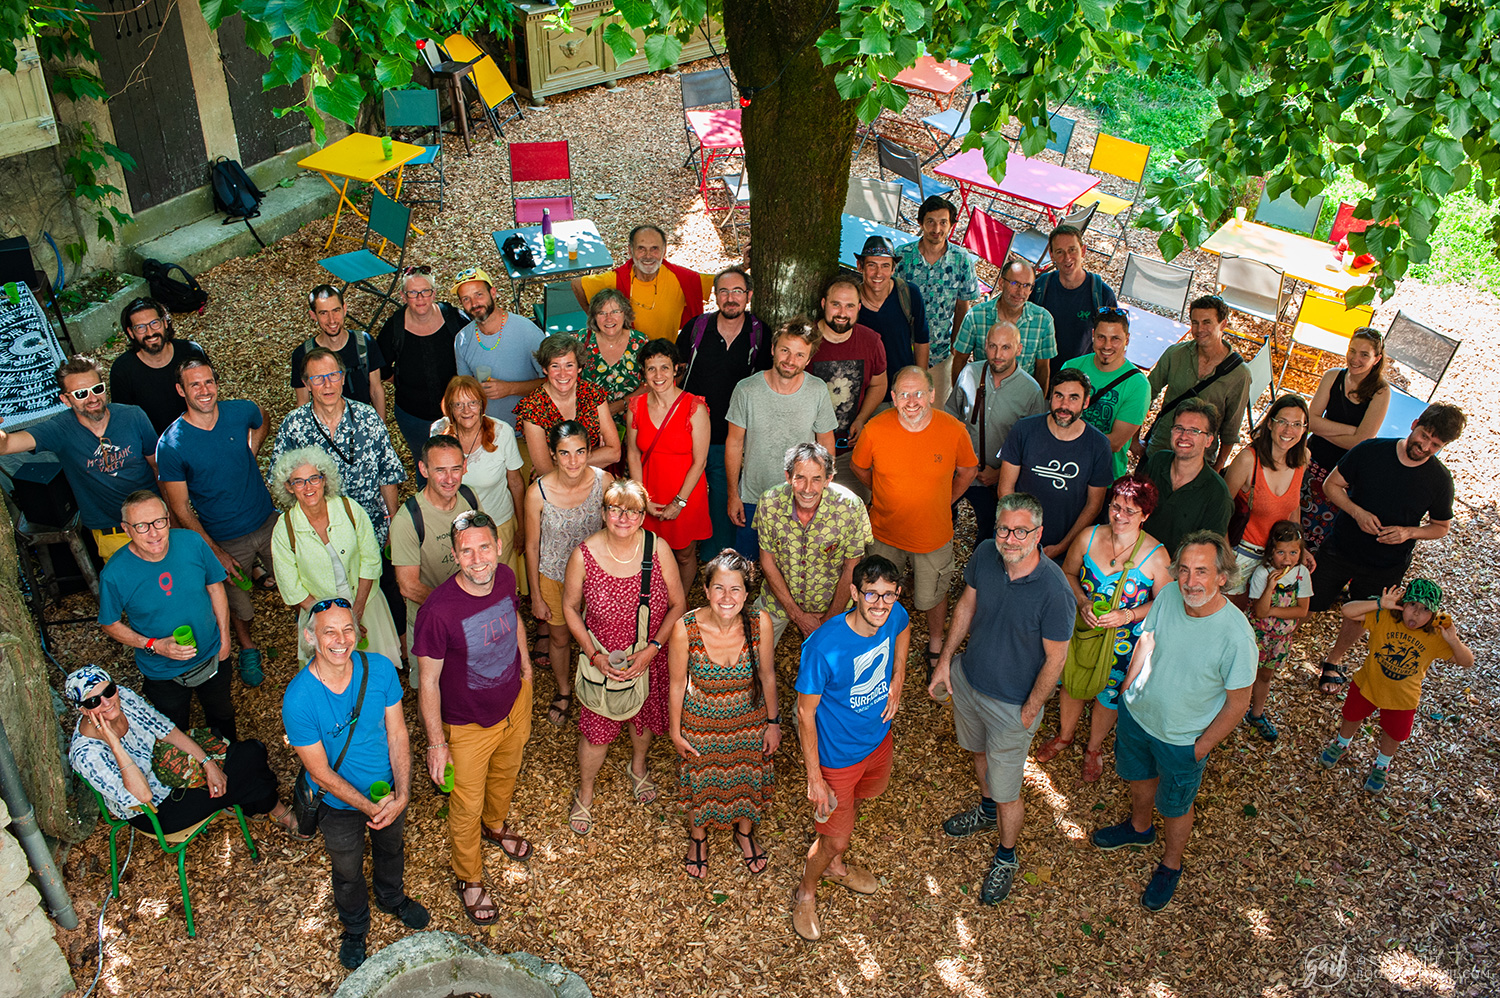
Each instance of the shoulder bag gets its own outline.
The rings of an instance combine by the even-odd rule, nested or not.
[[[1087,700],[1096,696],[1104,689],[1117,658],[1115,647],[1115,627],[1091,628],[1087,626],[1080,611],[1075,616],[1074,632],[1069,643],[1063,673],[1063,683],[1068,695],[1078,700]],[[1118,609],[1126,578],[1135,565],[1135,560],[1145,536],[1141,534],[1125,564],[1115,588],[1109,612]]]
[[[318,812],[326,790],[320,787],[314,790],[306,767],[301,766],[294,782],[293,805],[301,836],[311,836],[316,829]],[[336,772],[347,754],[362,708],[369,672],[367,656],[363,651],[357,652],[362,668],[361,680],[355,707],[349,721],[346,738],[338,756],[331,767]]]
[[[1229,374],[1245,364],[1244,358],[1236,351],[1231,350],[1230,354],[1222,361],[1209,376],[1203,379],[1186,391],[1164,403],[1159,411],[1157,419],[1152,425],[1150,431],[1142,439],[1149,444],[1161,419],[1166,418],[1170,419],[1175,410],[1182,402],[1199,395],[1219,379]]]
[[[633,680],[611,680],[591,662],[595,652],[609,652],[590,630],[589,635],[593,648],[580,651],[575,684],[575,696],[580,704],[594,713],[612,720],[623,721],[634,717],[642,707],[649,693],[649,668]],[[637,620],[637,641],[622,653],[627,657],[641,651],[648,643],[649,608],[654,540],[654,535],[646,530],[645,535]]]

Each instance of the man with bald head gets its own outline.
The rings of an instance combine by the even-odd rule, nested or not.
[[[968,364],[961,372],[944,408],[965,425],[980,462],[976,480],[963,495],[974,511],[977,530],[976,545],[993,537],[995,524],[1001,461],[1000,451],[1013,426],[1021,419],[1046,412],[1046,405],[1040,385],[1018,363],[1021,347],[1019,331],[1013,321],[999,320],[988,329],[984,345],[985,358]]]
[[[1009,321],[1017,326],[1020,341],[1017,365],[1033,376],[1045,394],[1049,381],[1049,361],[1057,352],[1053,317],[1047,310],[1028,300],[1037,280],[1032,265],[1019,258],[1011,258],[1000,270],[999,295],[979,303],[965,315],[952,344],[954,359],[952,370],[955,381],[974,354],[981,352],[988,331],[997,321]]]

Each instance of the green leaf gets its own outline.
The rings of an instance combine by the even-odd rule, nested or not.
[[[1079,0],[1079,8],[1090,25],[1101,30],[1108,28],[1111,9],[1115,6],[1116,0]]]
[[[374,70],[376,79],[383,88],[391,89],[400,88],[411,80],[412,64],[409,60],[390,54],[383,54],[376,60]]]
[[[1248,803],[1243,806],[1242,812],[1245,817],[1253,818],[1258,816],[1258,811],[1254,804],[1248,804]]]
[[[851,100],[867,92],[870,88],[870,84],[863,71],[856,67],[850,66],[839,71],[835,77],[835,87],[841,98],[845,100]]]
[[[676,64],[681,55],[683,43],[673,35],[648,34],[645,40],[645,47],[649,65],[655,70],[666,69]]]
[[[238,6],[235,0],[201,0],[201,7],[206,21],[211,29],[217,29],[225,18],[236,12]]]
[[[926,8],[917,0],[893,0],[893,4],[902,15],[908,36],[915,42],[915,33],[924,26],[926,19]]]
[[[654,20],[656,15],[649,0],[616,0],[615,10],[628,25],[634,28],[643,28]]]
[[[612,21],[605,25],[602,35],[604,41],[610,48],[617,62],[624,62],[634,57],[637,51],[636,43],[630,32],[618,22]]]
[[[1164,260],[1170,262],[1184,250],[1183,240],[1173,232],[1165,231],[1157,237],[1157,246]]]
[[[331,79],[329,85],[316,87],[313,92],[313,102],[319,111],[352,127],[356,126],[360,106],[363,102],[364,94],[357,83],[352,77],[340,75]]]
[[[859,52],[863,55],[878,55],[887,54],[892,51],[889,37],[883,25],[871,18],[866,24],[866,28],[860,39]]]
[[[729,898],[728,894],[716,892],[711,895],[713,902],[717,905],[725,903]]]

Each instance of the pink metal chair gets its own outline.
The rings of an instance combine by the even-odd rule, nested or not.
[[[1013,229],[981,210],[976,208],[971,210],[970,218],[962,242],[962,247],[999,269],[1004,267],[1015,234]],[[994,290],[986,285],[983,289],[986,295]]]
[[[514,216],[517,227],[541,222],[544,209],[549,209],[553,222],[574,220],[574,199],[568,140],[548,142],[509,143],[511,193],[514,204]],[[567,193],[563,195],[517,195],[516,188],[517,183],[536,183],[566,181]]]

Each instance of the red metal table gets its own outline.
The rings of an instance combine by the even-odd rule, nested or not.
[[[725,210],[722,206],[710,205],[708,199],[710,168],[715,160],[743,153],[742,111],[738,108],[711,110],[690,110],[686,112],[688,123],[700,145],[700,158],[702,165],[700,176],[700,191],[708,211]]]
[[[964,210],[969,208],[968,202],[971,189],[978,189],[1027,208],[1044,210],[1054,225],[1062,212],[1099,183],[1099,178],[1038,159],[1029,159],[1014,151],[1008,155],[1005,178],[997,182],[992,178],[985,163],[982,150],[971,149],[947,160],[932,170],[935,175],[954,181],[959,188]]]
[[[915,65],[896,75],[891,81],[908,90],[917,90],[930,94],[941,109],[947,110],[955,93],[973,75],[969,65],[955,60],[939,62],[931,56],[924,55],[918,59]]]

